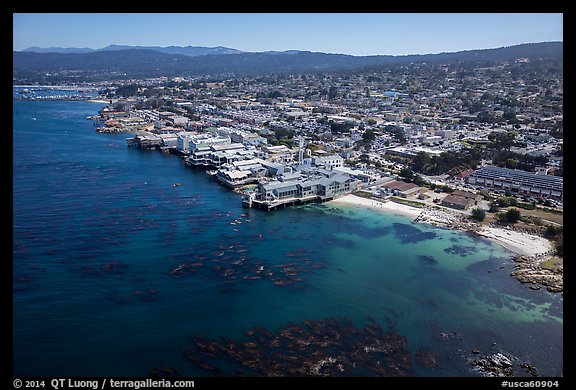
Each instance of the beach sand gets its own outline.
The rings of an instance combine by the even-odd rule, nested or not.
[[[515,253],[526,256],[541,256],[546,254],[550,254],[555,251],[554,247],[548,239],[541,237],[508,229],[491,227],[486,226],[481,228],[477,231],[477,234],[501,245],[502,246]]]
[[[422,209],[389,201],[383,202],[350,194],[330,201],[330,202],[361,206],[374,208],[400,215],[416,218],[422,213]]]
[[[459,223],[462,219],[462,213],[441,210],[429,208],[419,208],[401,204],[391,201],[379,201],[365,198],[350,194],[336,199],[330,202],[368,207],[387,212],[411,217],[417,222],[427,223],[465,230],[469,230],[470,224]],[[481,227],[475,230],[477,234],[494,242],[517,254],[527,256],[540,256],[552,252],[554,248],[551,242],[545,238],[503,228],[479,225]]]

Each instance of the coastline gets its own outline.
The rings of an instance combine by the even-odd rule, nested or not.
[[[466,220],[463,217],[460,213],[434,209],[430,208],[420,208],[402,204],[392,201],[380,201],[361,197],[353,194],[349,194],[330,202],[367,207],[413,218],[414,222],[431,224],[474,233],[504,247],[509,250],[520,256],[537,257],[549,254],[554,251],[554,247],[549,240],[539,236],[516,231],[509,229],[485,225]]]

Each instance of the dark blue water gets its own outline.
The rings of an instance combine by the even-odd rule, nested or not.
[[[330,204],[315,204],[270,212],[242,209],[240,196],[214,182],[204,171],[186,168],[176,156],[127,148],[124,134],[98,134],[86,116],[94,115],[101,106],[95,103],[14,101],[13,229],[14,375],[37,375],[146,376],[154,366],[172,367],[185,376],[213,375],[186,360],[181,348],[191,346],[191,336],[245,340],[245,330],[262,326],[271,332],[306,319],[350,318],[358,328],[366,325],[371,317],[385,329],[393,328],[406,339],[411,354],[423,347],[436,352],[440,365],[430,370],[413,361],[415,376],[476,376],[468,362],[475,347],[484,353],[505,352],[534,365],[542,376],[563,375],[563,296],[528,289],[509,276],[512,265],[509,251],[460,232],[412,223],[409,219],[363,208]]]

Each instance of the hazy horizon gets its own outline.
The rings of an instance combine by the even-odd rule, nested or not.
[[[284,51],[291,50],[345,54],[357,56],[376,55],[409,55],[489,49],[529,43],[563,42],[563,13],[539,13],[497,14],[473,13],[425,14],[421,13],[403,14],[321,13],[315,14],[281,13],[161,14],[103,14],[95,13],[73,14],[49,14],[15,13],[13,17],[13,50],[22,51],[31,47],[48,48],[88,48],[96,50],[112,45],[147,46],[172,46],[225,47],[247,52]],[[102,25],[110,25],[114,28],[102,29]]]

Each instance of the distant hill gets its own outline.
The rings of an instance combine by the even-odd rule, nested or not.
[[[261,53],[268,54],[287,55],[297,54],[303,51],[295,50],[288,50],[284,51],[265,51]]]
[[[369,66],[408,63],[448,63],[458,61],[481,61],[508,60],[522,57],[531,58],[563,58],[563,42],[545,42],[518,45],[494,49],[472,50],[449,53],[396,56],[383,55],[373,56],[357,56],[300,51],[277,52],[267,53],[208,54],[193,56],[176,53],[164,53],[150,49],[125,49],[121,46],[85,53],[41,53],[26,51],[13,51],[13,74],[15,78],[33,75],[33,73],[63,71],[117,72],[131,76],[138,77],[153,76],[194,75],[227,73],[246,74],[280,72],[311,72],[359,68]],[[175,46],[172,50],[188,49],[191,53],[195,48],[191,46],[184,48]],[[225,48],[210,48],[212,49],[233,50]]]
[[[31,47],[24,50],[24,52],[47,53],[88,53],[100,51],[140,50],[151,50],[168,54],[179,54],[194,57],[204,55],[209,55],[238,54],[243,52],[239,50],[220,46],[216,47],[188,46],[170,46],[166,47],[154,46],[141,46],[119,45],[113,44],[100,49],[80,48],[69,48],[53,47],[49,48]]]
[[[181,47],[183,46],[170,46],[166,47],[152,46],[140,46],[118,45],[110,45],[97,51],[137,50],[151,50],[168,54],[179,54],[192,57],[206,55],[214,55],[237,54],[244,53],[241,51],[236,49],[219,46],[215,47],[189,46]]]
[[[47,53],[87,53],[95,51],[93,50],[95,49],[87,48],[67,48],[57,47],[43,48],[37,47],[33,46],[35,47],[30,47],[22,51],[24,51],[24,52]]]

